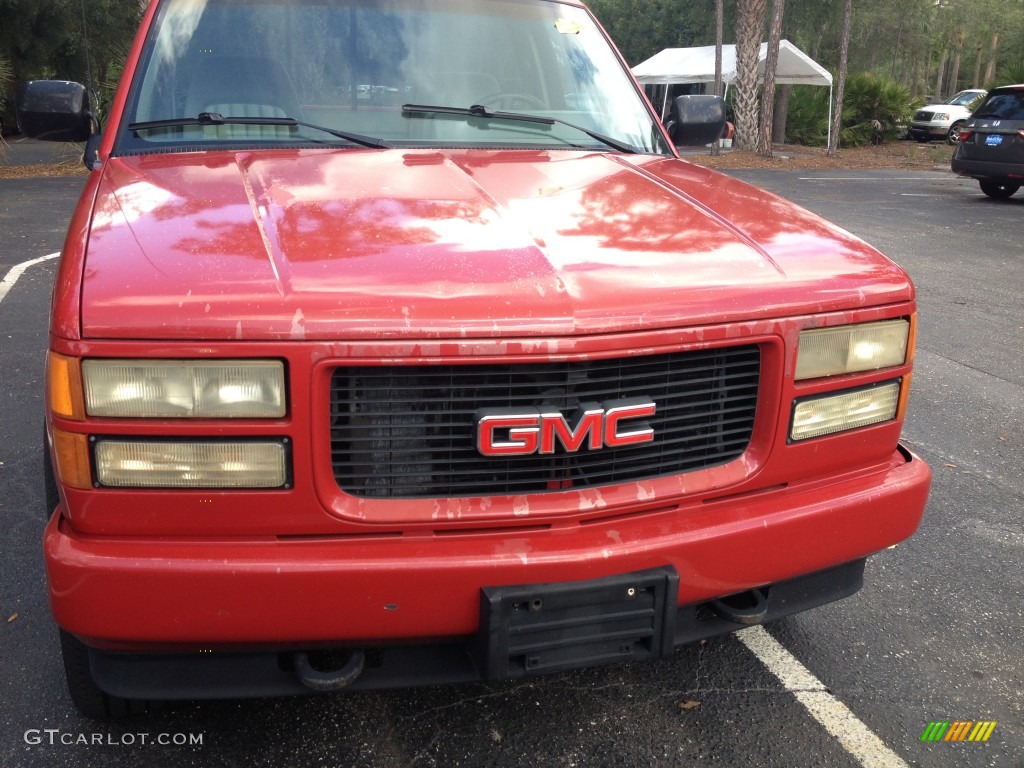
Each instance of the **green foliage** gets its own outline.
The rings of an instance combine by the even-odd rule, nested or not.
[[[913,101],[908,89],[900,85],[890,78],[868,73],[849,76],[846,81],[842,119],[841,142],[842,146],[862,146],[866,144],[879,143],[896,138],[901,126],[909,125],[913,112]]]
[[[74,32],[75,16],[68,0],[0,0],[0,56],[6,58],[11,67],[15,81],[51,74],[54,54]]]
[[[86,83],[91,78],[98,86],[111,78],[119,58],[131,43],[140,18],[141,6],[137,0],[0,0],[0,59],[5,59],[10,69],[6,83],[0,76],[0,103],[6,95],[6,110],[13,109],[13,89],[16,83],[24,80],[56,77]]]
[[[849,72],[874,72],[893,77],[915,96],[935,93],[939,64],[945,60],[945,78],[951,78],[956,53],[960,54],[956,83],[948,82],[939,88],[945,96],[972,85],[980,51],[982,75],[988,63],[994,33],[998,33],[997,65],[1014,57],[1024,49],[1024,2],[1000,0],[902,0],[857,0],[853,4],[853,20],[849,52]],[[589,4],[618,44],[632,66],[666,47],[710,45],[714,43],[714,3],[710,0],[589,0]],[[783,35],[827,69],[838,67],[843,0],[786,0]],[[725,2],[725,43],[735,43],[736,2]],[[1024,77],[1000,77],[998,82],[1024,82]]]
[[[689,0],[589,0],[588,5],[617,45],[628,63],[634,66],[665,48],[715,44],[714,2]],[[729,17],[732,3],[727,3],[726,29],[731,33],[733,22]]]
[[[786,139],[791,143],[808,146],[825,146],[827,142],[829,117],[829,90],[820,87],[804,86],[794,86],[791,92],[786,124]]]
[[[908,90],[891,79],[867,73],[848,76],[846,82],[840,139],[842,146],[858,146],[895,139],[903,126],[908,125],[916,105]],[[786,127],[787,140],[793,143],[812,146],[823,146],[828,139],[829,94],[826,89],[799,85],[792,90]]]
[[[997,69],[996,78],[996,82],[988,86],[993,87],[997,85],[1006,85],[1024,83],[1024,56],[1019,57],[1006,62]]]
[[[94,94],[95,94],[94,105],[96,116],[102,126],[106,124],[106,119],[113,101],[121,76],[129,55],[130,47],[129,43],[125,43],[118,49],[112,49],[101,79],[95,81]]]

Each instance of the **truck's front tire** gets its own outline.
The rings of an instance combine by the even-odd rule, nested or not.
[[[115,720],[146,711],[150,708],[149,702],[126,699],[108,694],[98,687],[91,673],[88,648],[73,635],[62,629],[60,633],[62,655],[67,684],[72,700],[76,707],[84,716],[96,720]]]

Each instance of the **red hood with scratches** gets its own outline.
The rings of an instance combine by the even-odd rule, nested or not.
[[[102,172],[84,268],[82,338],[231,340],[530,337],[604,333],[767,318],[885,304],[911,299],[914,290],[904,272],[865,243],[800,208],[736,180],[673,158],[551,151],[346,149],[192,153],[110,158]]]

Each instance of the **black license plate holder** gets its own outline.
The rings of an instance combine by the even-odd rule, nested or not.
[[[678,575],[673,567],[665,567],[585,581],[483,588],[481,592],[481,614],[478,660],[485,679],[515,678],[616,662],[664,657],[672,652],[677,609]]]

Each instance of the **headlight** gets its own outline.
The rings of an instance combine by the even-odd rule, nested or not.
[[[100,485],[112,487],[264,489],[284,487],[288,480],[286,447],[282,442],[238,441],[195,442],[124,440],[99,438],[95,445],[96,479]]]
[[[906,360],[910,335],[910,322],[904,319],[862,324],[824,328],[803,331],[800,335],[795,378],[799,380],[874,370],[903,364]]]
[[[901,382],[897,380],[877,385],[795,400],[790,430],[790,440],[797,441],[822,436],[892,420],[897,414]]]
[[[185,360],[84,360],[82,364],[83,387],[87,415],[97,417],[154,418],[281,418],[286,412],[284,371],[283,362],[270,360],[207,361]]]

